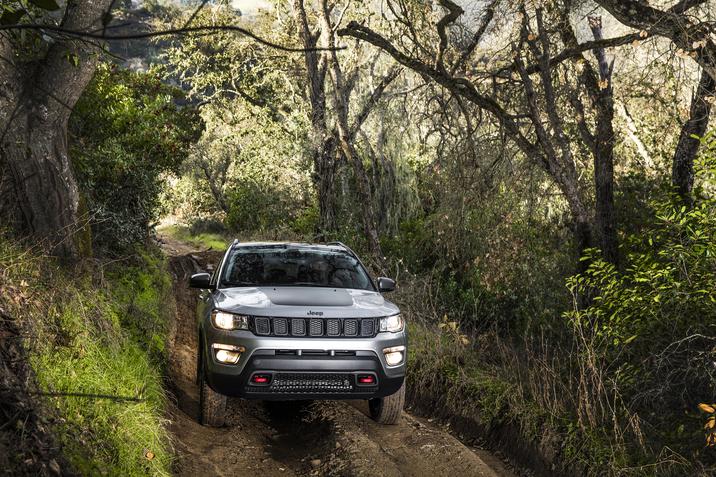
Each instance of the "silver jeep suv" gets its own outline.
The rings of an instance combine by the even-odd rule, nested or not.
[[[227,396],[266,400],[325,399],[368,399],[371,416],[379,423],[394,424],[399,420],[405,397],[404,383],[407,349],[405,324],[396,306],[381,295],[395,289],[395,282],[387,277],[372,280],[356,254],[343,244],[241,243],[233,241],[213,275],[202,273],[191,276],[190,287],[201,289],[197,312],[199,344],[197,378],[200,388],[200,422],[205,425],[219,426],[223,424]]]

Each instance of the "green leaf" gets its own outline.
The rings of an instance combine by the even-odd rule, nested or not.
[[[58,4],[55,0],[29,0],[29,2],[38,7],[45,10],[50,11],[54,11],[60,8]]]
[[[75,67],[79,66],[79,56],[76,54],[68,52],[64,55],[65,59]]]

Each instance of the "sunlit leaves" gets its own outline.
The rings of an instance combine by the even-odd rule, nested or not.
[[[677,198],[667,194],[652,202],[654,213],[653,223],[641,234],[626,238],[624,249],[632,251],[624,258],[621,269],[603,261],[596,250],[589,250],[584,260],[590,265],[585,272],[570,279],[567,284],[575,296],[575,311],[567,315],[576,332],[588,345],[583,352],[602,360],[614,369],[614,386],[622,396],[649,395],[652,400],[673,401],[676,394],[686,400],[703,398],[710,395],[711,380],[716,354],[713,324],[716,317],[716,195],[713,178],[716,160],[711,143],[707,139],[703,146],[708,152],[696,165],[697,177],[693,204],[689,207]],[[716,445],[716,405],[701,403],[698,409],[711,415],[706,422],[707,445]],[[688,426],[681,422],[680,432],[688,432]],[[587,301],[588,306],[577,307]]]
[[[697,406],[703,412],[709,414],[705,423],[704,428],[706,432],[706,444],[708,447],[712,447],[716,446],[716,404],[712,404],[701,403]]]

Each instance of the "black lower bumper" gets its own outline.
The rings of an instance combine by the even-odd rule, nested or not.
[[[385,370],[377,356],[369,351],[351,356],[312,357],[302,356],[287,356],[267,354],[254,354],[245,365],[239,375],[232,371],[230,367],[209,362],[206,371],[206,378],[212,390],[225,395],[264,400],[343,399],[367,399],[391,395],[398,391],[404,380],[404,368]]]

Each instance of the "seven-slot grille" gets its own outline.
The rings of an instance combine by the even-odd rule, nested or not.
[[[251,329],[255,334],[263,336],[322,337],[373,337],[376,333],[376,318],[348,318],[344,319],[328,318],[310,318],[252,317],[251,322]]]

